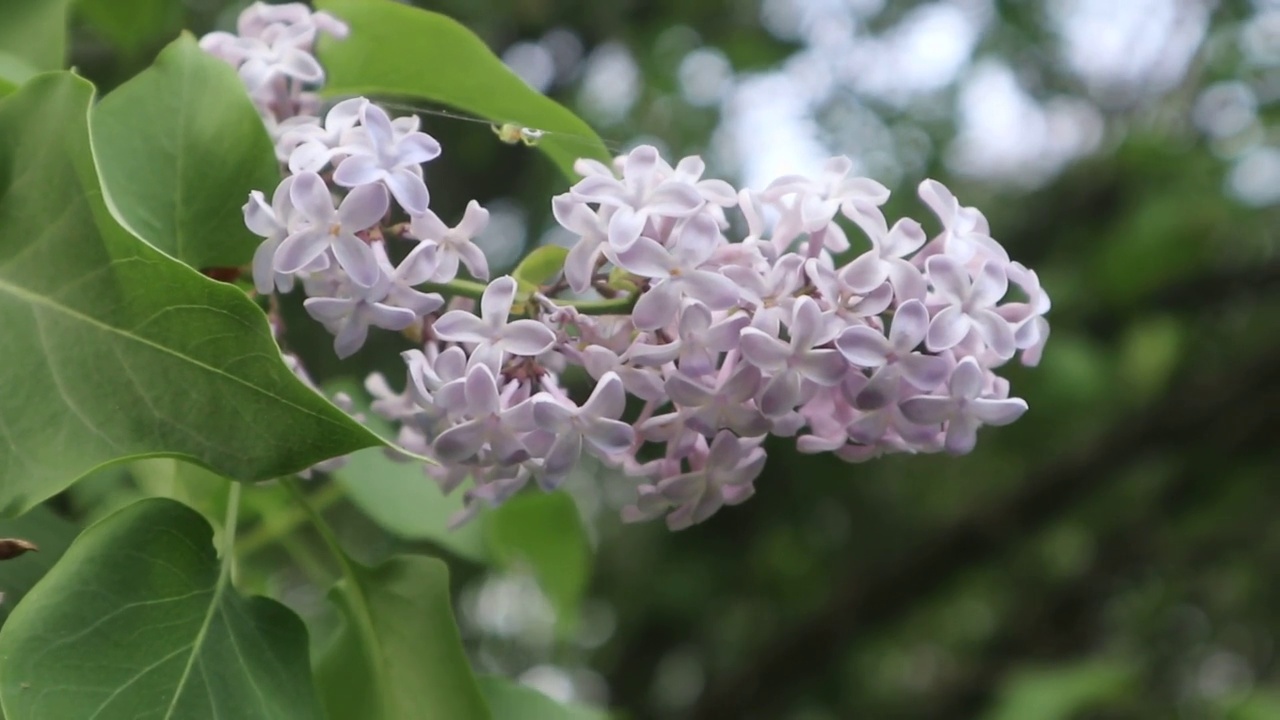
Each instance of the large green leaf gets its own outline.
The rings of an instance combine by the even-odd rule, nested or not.
[[[500,677],[487,676],[479,678],[479,685],[492,714],[494,720],[607,720],[607,713],[580,705],[563,704],[534,689]]]
[[[350,24],[351,34],[343,40],[324,40],[318,53],[329,77],[324,92],[334,95],[377,95],[407,97],[440,103],[498,123],[512,123],[546,132],[538,145],[570,179],[578,177],[571,167],[577,158],[586,157],[607,162],[611,159],[605,145],[587,124],[559,104],[532,89],[500,61],[477,36],[449,17],[386,0],[318,0],[316,5]]]
[[[272,143],[234,68],[202,51],[191,36],[185,34],[161,52],[152,67],[107,95],[92,112],[90,120],[94,155],[109,203],[121,223],[157,248],[197,268],[238,266],[248,263],[261,239],[246,229],[241,208],[252,189],[261,190],[269,197],[281,178]]]
[[[177,502],[157,498],[140,501],[88,528],[16,609],[0,632],[0,699],[9,720],[80,718],[133,720],[137,718],[269,720],[312,719],[322,717],[308,666],[307,632],[301,620],[285,607],[267,598],[242,598],[231,586],[229,560],[219,562],[211,542],[211,527],[199,514]]]
[[[329,718],[376,718],[380,720],[485,720],[490,716],[463,651],[451,609],[447,566],[437,559],[414,556],[399,556],[371,569],[344,558],[345,575],[331,595],[341,612],[343,624],[317,664],[317,674]]]
[[[4,595],[0,605],[0,624],[4,623],[11,611],[28,591],[44,576],[65,551],[79,530],[74,524],[52,512],[44,506],[38,506],[20,517],[0,519],[0,537],[25,539],[36,544],[39,550],[0,563],[0,594]]]
[[[3,0],[0,4],[0,51],[21,59],[37,71],[61,69],[64,65],[67,45],[67,19],[69,0]]]
[[[172,31],[181,24],[183,4],[172,0],[77,0],[76,13],[104,38],[125,54],[135,56],[141,53],[167,35],[172,36]]]
[[[12,92],[38,72],[25,61],[4,51],[0,51],[0,98]]]
[[[0,347],[0,505],[0,514],[20,513],[97,467],[119,459],[152,456],[181,457],[240,480],[260,480],[295,472],[325,458],[382,442],[301,382],[284,366],[262,311],[235,288],[211,280],[152,249],[116,224],[103,204],[89,150],[86,116],[93,88],[69,73],[40,76],[0,103],[0,323],[5,335]]]
[[[566,492],[548,494],[529,492],[517,496],[483,516],[490,553],[497,565],[531,572],[556,611],[558,626],[562,632],[571,630],[576,624],[583,595],[586,591],[590,568],[590,548],[575,502]]]

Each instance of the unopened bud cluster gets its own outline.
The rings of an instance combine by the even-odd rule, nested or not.
[[[415,117],[393,118],[363,97],[339,102],[320,118],[308,93],[324,76],[309,52],[316,32],[346,33],[340,22],[297,5],[254,6],[244,12],[240,37],[218,36],[204,46],[237,66],[272,131],[280,160],[290,172],[270,198],[255,192],[245,207],[246,224],[265,239],[252,264],[259,292],[288,291],[301,282],[307,312],[332,332],[339,356],[354,354],[372,326],[419,337],[422,346],[403,353],[407,382],[399,393],[381,375],[368,378],[374,412],[399,424],[399,445],[436,462],[423,468],[448,493],[467,484],[464,520],[483,505],[496,505],[531,482],[552,491],[586,453],[638,480],[637,499],[623,511],[627,521],[664,517],[671,529],[685,528],[751,496],[765,461],[764,440],[769,435],[793,438],[802,453],[832,452],[853,463],[887,453],[970,452],[980,426],[1010,424],[1028,409],[994,370],[1015,357],[1035,365],[1047,340],[1049,300],[1034,272],[1009,258],[978,209],[962,206],[940,182],[925,180],[918,194],[943,226],[932,238],[909,217],[890,223],[881,210],[890,192],[874,180],[852,176],[848,158],[832,158],[817,177],[785,176],[756,193],[705,177],[702,160],[688,156],[672,166],[651,146],[638,147],[608,165],[585,159],[575,165],[582,179],[552,201],[555,219],[577,238],[564,259],[562,276],[540,287],[490,274],[484,255],[472,240],[487,225],[487,212],[473,201],[453,228],[431,212],[422,166],[441,151]],[[440,295],[456,286],[460,270],[488,283],[477,300]],[[595,381],[589,397],[578,403],[560,381],[574,367]],[[580,302],[567,296],[599,295],[614,302]],[[861,231],[852,243],[840,219]]]

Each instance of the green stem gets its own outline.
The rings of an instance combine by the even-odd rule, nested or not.
[[[576,308],[583,315],[604,315],[629,313],[637,298],[637,294],[625,294],[617,298],[581,300],[553,298],[554,304]],[[425,292],[437,292],[448,297],[464,297],[476,300],[480,300],[487,285],[476,281],[456,279],[445,283],[422,283],[416,287]]]
[[[241,491],[242,487],[240,482],[232,481],[228,492],[227,507],[223,528],[223,564],[224,572],[230,573],[235,559],[235,546]]]
[[[335,559],[346,582],[338,588],[347,595],[352,605],[356,632],[361,638],[361,644],[367,652],[373,679],[377,686],[375,696],[379,698],[390,697],[385,681],[384,656],[372,618],[371,609],[359,579],[355,565],[342,548],[336,536],[323,517],[311,504],[295,478],[287,478],[282,481],[311,522],[313,527]]]
[[[261,522],[238,543],[238,550],[241,556],[248,556],[289,535],[309,520],[308,516],[303,510],[290,507],[287,512],[271,513]],[[311,502],[322,512],[346,497],[345,490],[339,483],[330,482],[310,497]]]

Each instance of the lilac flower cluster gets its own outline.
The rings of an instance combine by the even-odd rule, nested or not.
[[[670,166],[652,146],[639,146],[609,165],[586,159],[576,164],[581,180],[551,201],[555,219],[577,238],[565,257],[562,278],[537,288],[506,275],[488,282],[477,299],[457,280],[461,266],[475,279],[488,280],[489,267],[472,239],[487,223],[487,213],[474,201],[453,229],[432,213],[421,167],[441,151],[413,117],[392,119],[373,102],[358,98],[337,103],[326,115],[275,116],[277,153],[289,173],[269,203],[256,191],[245,208],[246,224],[265,239],[252,263],[259,292],[288,291],[300,280],[307,312],[335,335],[335,351],[345,358],[363,345],[370,326],[405,332],[421,345],[404,353],[408,380],[400,393],[381,375],[369,378],[373,412],[398,423],[401,448],[433,460],[424,470],[448,493],[469,482],[462,522],[484,505],[496,505],[532,481],[548,492],[562,483],[585,453],[639,481],[636,501],[622,512],[628,521],[665,517],[672,530],[687,527],[751,496],[765,461],[764,440],[770,435],[793,438],[802,453],[832,452],[854,463],[887,453],[972,451],[980,426],[1013,423],[1028,407],[993,370],[1016,357],[1034,366],[1047,342],[1049,301],[1034,272],[1009,258],[978,209],[963,206],[940,182],[924,180],[918,194],[942,224],[932,239],[914,219],[889,222],[881,210],[890,192],[874,180],[853,176],[851,160],[833,157],[818,177],[785,176],[757,193],[704,177],[704,164],[694,156]],[[295,26],[263,31],[265,9],[254,7],[250,28],[278,39],[308,35],[295,25],[318,27],[314,16],[279,9]],[[577,403],[560,379],[575,367],[596,381],[589,398]],[[252,93],[264,70],[246,71],[240,71]],[[856,227],[864,238],[850,240],[845,227]],[[219,39],[219,51],[239,45]]]

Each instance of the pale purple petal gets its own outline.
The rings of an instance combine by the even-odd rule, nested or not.
[[[674,182],[669,182],[661,185],[652,192],[647,199],[646,206],[650,213],[672,217],[680,217],[696,211],[704,202],[703,196],[692,186],[684,183]]]
[[[893,226],[885,237],[880,241],[879,246],[880,253],[887,258],[902,258],[914,252],[925,244],[927,237],[920,223],[910,218],[902,218]]]
[[[367,229],[377,224],[386,213],[389,203],[385,189],[378,185],[369,185],[355,188],[344,198],[337,212],[338,218],[344,229],[350,232],[355,232]]]
[[[793,308],[791,321],[788,326],[792,347],[799,349],[808,349],[823,342],[822,336],[826,334],[825,321],[821,308],[811,297],[805,296],[796,300]]]
[[[937,396],[916,396],[903,401],[900,407],[904,416],[913,423],[925,425],[937,424],[947,420],[955,414],[956,402],[952,398]]]
[[[481,302],[481,314],[486,324],[495,329],[499,328],[506,323],[513,305],[517,289],[517,282],[510,276],[503,276],[489,283],[482,295]]]
[[[295,206],[308,220],[318,224],[328,224],[333,218],[336,212],[334,207],[332,195],[324,181],[317,173],[303,173],[294,176],[294,181],[290,189],[290,198]]]
[[[415,165],[431,161],[440,155],[441,149],[439,142],[429,135],[421,132],[412,132],[401,138],[397,144],[398,154],[398,162],[403,165]]]
[[[465,379],[465,388],[467,403],[467,412],[476,416],[495,414],[501,410],[501,403],[495,377],[488,367],[480,364],[470,369]]]
[[[979,424],[977,419],[968,415],[959,415],[951,419],[947,424],[945,443],[945,447],[948,452],[955,455],[962,455],[971,452],[976,445],[976,435]]]
[[[892,350],[889,340],[877,330],[867,326],[854,326],[846,329],[836,340],[836,346],[839,351],[850,364],[865,368],[874,368],[884,364],[887,356]]]
[[[554,345],[556,338],[554,331],[538,321],[530,319],[522,319],[510,323],[501,330],[501,346],[505,351],[515,355],[524,356],[536,356],[548,350]]]
[[[356,301],[350,299],[317,297],[304,300],[304,308],[311,317],[323,323],[338,322],[349,316],[353,311]]]
[[[271,206],[266,203],[264,193],[255,190],[250,192],[250,199],[243,207],[244,220],[247,227],[255,234],[264,238],[272,235],[280,229],[280,222]]]
[[[347,320],[335,336],[333,347],[339,359],[344,359],[351,356],[361,348],[367,339],[369,325],[354,317]]]
[[[1020,398],[1000,399],[977,398],[969,401],[969,410],[974,417],[986,424],[996,426],[1008,425],[1022,416],[1028,409],[1027,403]]]
[[[420,214],[427,210],[430,199],[428,190],[422,177],[407,168],[398,168],[385,174],[384,181],[392,195],[405,211],[411,215]]]
[[[465,242],[454,246],[455,251],[473,278],[483,280],[488,279],[490,272],[486,257],[481,249],[473,243]],[[456,275],[456,265],[453,273]]]
[[[707,404],[713,400],[715,393],[678,372],[673,374],[666,380],[665,387],[672,401],[683,407],[699,407]],[[752,385],[750,394],[754,395],[756,387]]]
[[[638,330],[655,330],[665,326],[675,318],[680,306],[680,297],[677,284],[669,281],[661,281],[642,294],[633,309],[632,316],[633,322]]]
[[[736,305],[740,298],[739,287],[730,279],[718,273],[707,271],[698,270],[689,272],[668,282],[677,284],[691,297],[702,302],[711,310],[724,310]]]
[[[951,348],[959,344],[967,336],[971,326],[970,318],[963,313],[957,306],[949,306],[941,310],[933,319],[926,334],[926,345],[930,350],[935,352]]]
[[[441,339],[448,341],[458,342],[479,343],[492,341],[494,332],[493,328],[475,315],[466,311],[454,310],[446,313],[435,321],[432,327],[433,332]]]
[[[595,450],[606,457],[625,453],[629,451],[635,440],[635,431],[629,424],[616,420],[600,418],[585,428],[583,437]]]
[[[629,206],[620,206],[614,213],[609,221],[607,235],[609,244],[618,251],[624,251],[630,248],[637,239],[641,237],[646,221],[646,216],[636,211]]]
[[[666,249],[662,245],[647,237],[639,237],[625,250],[619,251],[616,255],[617,264],[625,270],[642,277],[655,278],[664,278],[669,276],[671,269],[675,266],[675,262]]]
[[[860,294],[865,294],[871,292],[884,283],[888,276],[887,264],[874,249],[861,255],[839,272],[839,279],[854,292]]]
[[[961,361],[953,372],[948,384],[950,393],[953,398],[973,399],[980,395],[985,381],[984,373],[981,367],[974,358],[968,357]]]
[[[679,237],[670,253],[683,268],[694,268],[707,261],[715,251],[722,238],[717,224],[714,218],[705,213],[693,216],[682,222],[677,231]]]
[[[937,356],[917,354],[913,353],[899,359],[896,364],[905,380],[920,390],[930,391],[935,389],[946,381],[949,369],[949,363],[947,359]]]
[[[745,328],[740,339],[740,350],[747,361],[765,371],[777,371],[785,367],[791,351],[787,344],[754,328]]]
[[[449,229],[434,212],[428,209],[422,213],[411,218],[410,232],[415,237],[422,240],[442,241],[449,231]]]
[[[970,290],[970,301],[974,307],[990,307],[1000,300],[1007,292],[1008,284],[1007,276],[1003,266],[995,262],[987,261],[982,267]]]
[[[338,185],[351,188],[375,184],[384,178],[386,174],[384,169],[379,165],[374,157],[366,155],[351,155],[339,162],[333,173],[333,182]]]
[[[586,402],[581,409],[584,415],[594,418],[617,418],[622,415],[626,404],[625,391],[619,377],[616,373],[610,372],[602,376]]]
[[[899,303],[909,300],[924,300],[927,293],[927,282],[920,270],[909,262],[895,258],[885,261],[890,282],[895,297]]]
[[[797,374],[790,372],[783,372],[772,378],[765,387],[760,399],[760,410],[768,417],[777,417],[793,410],[800,400],[801,380]]]
[[[838,351],[829,349],[810,350],[798,359],[797,367],[805,377],[820,385],[827,386],[834,386],[839,384],[848,369],[848,364]]]
[[[583,237],[569,249],[563,268],[564,275],[570,286],[576,292],[585,292],[590,286],[597,260],[601,252],[601,246],[598,241],[587,237]]]
[[[928,312],[924,304],[917,300],[910,300],[900,304],[894,315],[889,334],[889,341],[893,350],[900,354],[909,352],[917,347],[925,338],[930,323]]]
[[[436,457],[444,463],[459,463],[475,456],[481,449],[485,441],[485,432],[483,424],[479,421],[471,420],[460,424],[446,430],[438,436],[433,444],[433,450]]]
[[[306,268],[329,248],[331,235],[321,228],[309,227],[290,235],[281,242],[275,254],[273,265],[275,271],[284,274],[294,274]]]
[[[383,275],[378,265],[376,256],[371,247],[354,235],[344,232],[332,237],[332,247],[338,263],[348,274],[353,282],[365,288],[372,288]]]
[[[542,470],[544,475],[540,484],[544,491],[554,489],[562,483],[577,464],[581,456],[583,436],[574,432],[568,432],[557,436],[545,458]]]
[[[995,312],[988,310],[979,310],[970,315],[972,324],[978,329],[979,334],[987,345],[999,358],[1006,359],[1012,357],[1016,349],[1014,334],[1008,322]]]
[[[936,255],[926,259],[926,267],[928,278],[941,298],[948,303],[957,304],[963,303],[969,295],[971,282],[963,267],[955,259],[945,255]]]
[[[369,324],[388,330],[398,332],[414,324],[418,320],[418,316],[412,309],[391,306],[380,303],[374,303],[365,308],[369,318]]]

